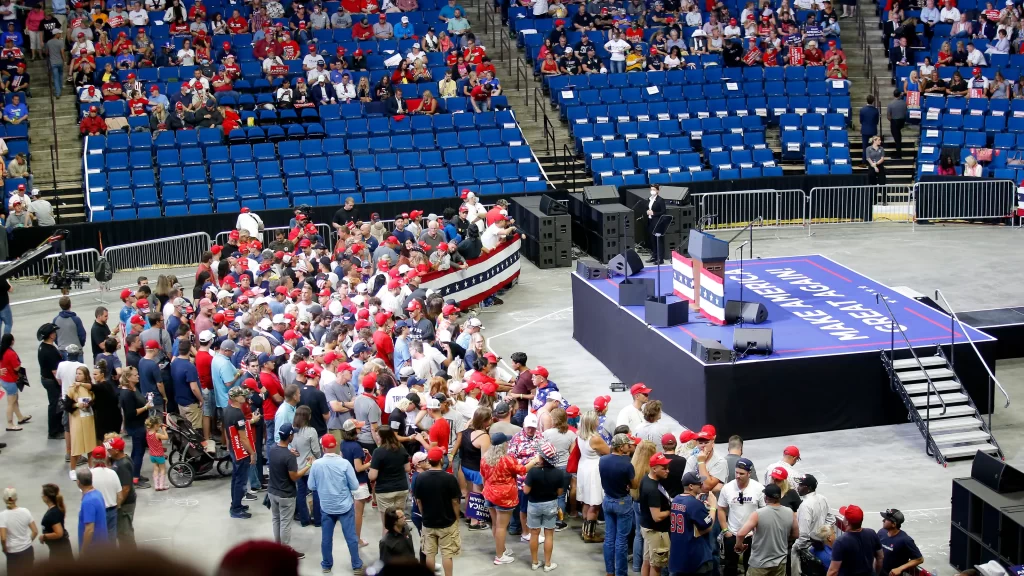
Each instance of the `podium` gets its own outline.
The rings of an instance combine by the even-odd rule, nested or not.
[[[690,229],[688,252],[693,265],[693,309],[700,310],[701,303],[701,292],[700,283],[702,275],[708,274],[717,278],[720,284],[724,283],[724,276],[725,262],[728,258],[729,252],[729,243],[695,229]]]

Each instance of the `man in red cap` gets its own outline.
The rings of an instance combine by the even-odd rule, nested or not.
[[[668,476],[661,484],[672,498],[683,492],[683,486],[681,480],[686,468],[687,458],[676,454],[675,452],[678,445],[676,436],[670,432],[661,435],[660,444],[662,446],[664,455],[670,462],[668,466]]]
[[[671,503],[660,483],[667,478],[671,461],[663,453],[659,452],[649,458],[650,471],[642,480],[639,488],[640,528],[643,539],[643,573],[657,574],[667,565],[670,545],[669,538]]]
[[[138,368],[139,374],[139,391],[152,402],[157,413],[163,413],[167,404],[167,396],[161,370],[156,359],[163,354],[160,343],[155,339],[144,340],[145,357],[140,359]]]
[[[320,500],[322,517],[321,534],[321,567],[325,573],[329,573],[333,566],[333,537],[336,524],[340,522],[343,534],[350,554],[352,569],[355,574],[362,574],[363,563],[359,556],[359,542],[355,527],[355,511],[353,494],[358,491],[360,486],[352,466],[340,453],[338,440],[332,434],[325,434],[320,439],[324,457],[314,461],[308,473],[308,488],[316,492]]]
[[[828,569],[827,576],[832,576],[860,574],[880,574],[884,558],[884,552],[878,535],[873,529],[863,530],[862,525],[864,518],[864,512],[859,506],[851,504],[840,508],[839,513],[845,518],[846,530],[833,544],[832,553],[832,561]]]
[[[376,352],[375,356],[383,360],[390,370],[394,370],[394,344],[391,334],[394,323],[393,317],[390,312],[378,312],[374,318],[377,328],[373,335],[373,341]]]
[[[538,365],[530,371],[535,390],[534,397],[531,401],[530,406],[531,412],[536,412],[545,406],[548,400],[548,395],[552,392],[559,392],[559,398],[561,395],[557,384],[549,379],[549,371],[544,366]]]
[[[117,497],[118,501],[117,520],[117,544],[124,549],[131,549],[135,547],[134,529],[133,524],[136,502],[135,484],[133,478],[133,464],[130,458],[124,452],[126,446],[125,441],[119,435],[104,442],[110,462],[111,469],[117,474],[121,487]]]
[[[797,490],[797,484],[796,479],[798,475],[794,468],[796,464],[801,458],[800,451],[798,447],[791,445],[784,448],[782,458],[768,467],[768,471],[780,466],[788,472],[788,482],[791,490]]]
[[[603,395],[594,399],[593,406],[598,415],[598,432],[605,441],[610,445],[613,430],[609,430],[607,422],[607,415],[611,400],[611,395]]]
[[[413,491],[417,506],[421,513],[423,527],[422,552],[426,557],[426,566],[433,566],[438,552],[442,554],[442,563],[445,576],[453,576],[453,559],[461,554],[461,538],[458,520],[462,494],[457,480],[441,468],[445,453],[440,447],[433,447],[426,453],[430,469],[418,475]]]
[[[689,456],[685,472],[691,472],[697,474],[703,482],[703,491],[715,490],[720,485],[724,483],[728,477],[728,460],[714,449],[716,433],[714,425],[706,424],[696,434],[696,439],[698,450],[695,454]]]
[[[630,391],[632,398],[632,403],[621,410],[616,420],[616,426],[620,426],[625,425],[629,427],[631,434],[635,434],[644,421],[643,410],[643,406],[647,403],[651,389],[647,387],[642,383],[636,383],[631,387]]]

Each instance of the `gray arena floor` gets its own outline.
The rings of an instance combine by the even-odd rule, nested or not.
[[[1024,305],[1024,297],[1017,292],[1024,283],[1024,259],[1017,250],[1024,231],[1008,228],[953,225],[923,226],[914,231],[907,224],[881,224],[835,228],[820,227],[809,238],[804,230],[761,231],[754,235],[754,255],[761,257],[821,253],[890,286],[906,286],[926,294],[940,287],[957,310]],[[798,444],[804,457],[796,468],[817,475],[820,490],[834,508],[854,502],[869,512],[866,524],[877,528],[882,523],[876,512],[893,506],[902,509],[908,519],[904,529],[915,537],[931,570],[947,573],[950,491],[950,479],[970,475],[968,463],[955,463],[944,469],[924,454],[924,441],[911,424],[748,441],[745,452],[762,471],[779,457],[784,446]],[[524,350],[531,365],[544,364],[569,401],[583,405],[607,391],[614,377],[572,339],[569,269],[538,270],[524,260],[520,284],[505,297],[505,305],[482,310],[489,345],[501,356]],[[191,488],[160,493],[140,491],[135,525],[139,542],[207,570],[213,567],[227,548],[244,539],[271,537],[269,511],[253,505],[254,517],[246,521],[228,518],[228,481],[214,478],[198,480]],[[23,412],[36,416],[23,433],[0,432],[0,440],[9,444],[0,455],[0,486],[16,486],[38,521],[45,509],[36,496],[41,483],[54,482],[61,486],[72,514],[77,514],[79,497],[63,459],[63,442],[45,441],[45,394],[37,383],[23,395]],[[995,415],[996,434],[1009,462],[1023,466],[1021,431],[1024,425],[1024,361],[999,362],[997,374],[1015,402],[1008,410],[1000,406]],[[463,531],[463,554],[456,562],[457,573],[480,573],[491,569],[511,574],[529,574],[528,546],[518,541],[509,542],[518,562],[502,567],[492,567],[493,545],[490,534]],[[16,347],[28,366],[31,380],[38,383],[34,334],[37,327],[53,317],[57,302],[46,301],[14,307]],[[600,575],[604,569],[599,545],[583,545],[576,530],[557,533],[554,560],[560,564],[558,571]],[[319,574],[319,530],[295,527],[292,545],[307,553],[302,573]],[[375,559],[379,518],[369,514],[362,533],[373,544],[361,550],[364,561]],[[75,309],[90,323],[99,293],[75,298]],[[340,536],[335,537],[335,573],[347,573],[347,550]],[[629,402],[627,393],[613,393],[612,414]],[[114,293],[104,297],[113,312],[120,306]],[[761,414],[763,418],[800,417],[796,414]],[[68,519],[73,535],[77,523]]]

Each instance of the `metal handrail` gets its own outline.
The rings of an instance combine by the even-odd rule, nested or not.
[[[562,156],[564,166],[563,171],[571,170],[572,178],[572,190],[575,191],[577,182],[576,176],[577,174],[577,168],[574,155],[570,149],[568,143],[564,144],[563,143]]]
[[[927,372],[927,371],[920,359],[914,350],[912,345],[904,331],[895,318],[895,316],[888,303],[881,295],[876,293],[875,295],[876,303],[881,302],[886,308],[892,321],[890,331],[893,335],[892,325],[897,329],[905,341],[910,352],[924,375],[929,387],[929,391],[926,404],[926,421],[930,421],[930,401],[931,391],[934,391],[942,406],[942,411],[939,415],[945,415],[947,407],[945,403]],[[891,343],[891,356],[895,346]]]
[[[527,88],[529,85],[529,78],[527,74],[527,68],[521,57],[516,59],[516,68],[515,72],[516,78],[516,88],[517,90],[521,89],[522,82],[526,82]],[[526,97],[527,101],[526,105],[528,106],[529,89],[527,89]]]
[[[59,152],[55,149],[58,141],[57,134],[57,128],[54,87],[51,80],[49,94],[50,94],[51,116],[52,131],[54,150],[54,159],[53,163],[55,168],[59,168]],[[63,78],[61,78],[57,81],[63,82]]]
[[[543,128],[546,153],[551,154],[553,149],[557,153],[557,145],[554,132],[553,127],[545,112],[543,119]]]
[[[959,318],[948,301],[939,289],[935,290],[936,299],[940,299],[945,305],[951,317],[960,327],[963,332],[966,339],[978,357],[986,371],[989,377],[999,389],[1004,396],[1006,400],[1004,408],[1010,407],[1010,400],[1008,394],[986,362],[980,353],[971,337],[967,328]],[[952,340],[955,336],[951,333],[951,362],[953,354]]]
[[[534,88],[534,97],[533,116],[534,122],[538,122],[539,120],[538,108],[544,108],[543,99],[543,94],[539,85]],[[527,101],[526,105],[529,106],[528,99],[528,91],[527,93]]]

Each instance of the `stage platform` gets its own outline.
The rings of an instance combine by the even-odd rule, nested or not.
[[[731,348],[734,326],[717,326],[693,310],[688,324],[662,329],[646,325],[643,306],[618,307],[618,278],[589,281],[573,274],[574,337],[625,383],[642,381],[656,389],[652,397],[663,400],[667,412],[691,429],[710,422],[718,427],[720,436],[736,434],[752,438],[906,422],[906,410],[897,394],[891,391],[879,352],[890,347],[890,320],[884,305],[875,301],[875,293],[885,298],[919,356],[935,354],[935,345],[950,346],[950,317],[825,257],[812,255],[750,260],[726,263],[726,300],[741,300],[762,302],[768,310],[768,321],[755,327],[772,328],[775,351],[769,356],[749,355],[730,364],[704,364],[689,352],[692,338],[712,338]],[[988,390],[984,370],[960,330],[954,331],[956,370],[976,403],[986,412]],[[970,334],[990,366],[994,361],[996,339],[974,328]],[[661,267],[660,294],[672,293],[672,271],[669,265]],[[897,357],[910,356],[902,337],[896,332]],[[648,265],[637,277],[657,278],[657,268]]]
[[[983,309],[956,313],[962,322],[970,326],[981,330],[997,339],[996,354],[996,359],[1024,358],[1024,307],[1013,307],[1009,308]]]

